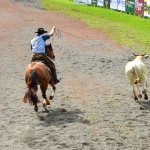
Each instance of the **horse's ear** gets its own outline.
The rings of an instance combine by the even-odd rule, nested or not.
[[[51,49],[53,49],[52,46],[51,42],[50,45]]]

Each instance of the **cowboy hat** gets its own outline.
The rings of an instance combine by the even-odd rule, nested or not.
[[[34,32],[37,33],[46,33],[48,32],[43,29],[45,28],[38,28],[38,31]]]

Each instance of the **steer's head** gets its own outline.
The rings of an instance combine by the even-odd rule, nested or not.
[[[142,59],[146,59],[150,56],[145,54],[147,53],[141,54],[137,54],[133,53],[133,54],[130,58],[130,60],[135,60],[136,58],[142,60]]]

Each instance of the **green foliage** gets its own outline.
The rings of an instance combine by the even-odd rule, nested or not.
[[[81,20],[85,23],[86,23],[88,27],[92,28],[96,28],[104,32],[109,36],[116,42],[122,45],[130,47],[135,50],[142,52],[147,51],[145,52],[150,53],[150,31],[149,33],[150,25],[150,21],[149,19],[145,19],[141,17],[136,16],[113,10],[111,10],[104,8],[97,7],[86,5],[75,5],[72,0],[40,0],[41,4],[43,8],[44,9],[52,11],[56,11],[64,13],[64,14],[70,16],[68,17],[75,18]]]

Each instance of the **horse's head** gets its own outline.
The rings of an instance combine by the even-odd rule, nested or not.
[[[51,59],[55,60],[55,56],[53,50],[51,43],[49,45],[45,45],[45,52]]]

